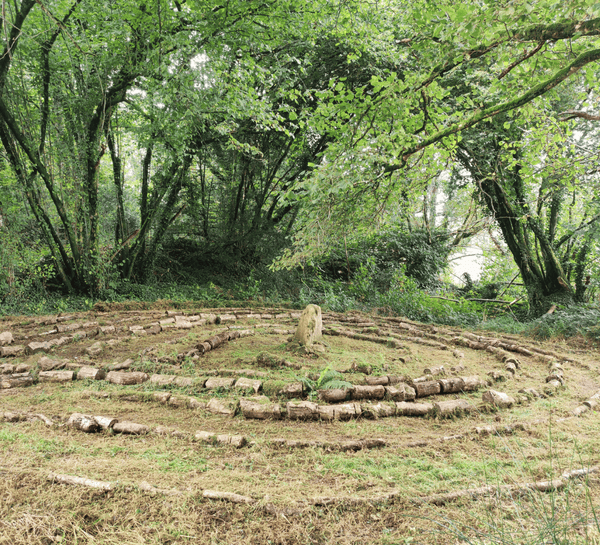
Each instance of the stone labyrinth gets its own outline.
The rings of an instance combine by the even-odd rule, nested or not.
[[[217,308],[213,309],[114,311],[32,318],[10,318],[0,322],[0,418],[3,430],[16,429],[38,435],[51,432],[56,441],[82,441],[91,448],[97,436],[109,450],[111,441],[134,449],[136,440],[166,456],[165,437],[210,458],[203,480],[184,473],[174,478],[168,472],[157,482],[148,482],[139,468],[118,476],[102,456],[98,466],[69,462],[48,464],[43,475],[48,487],[71,485],[109,491],[125,486],[156,496],[193,494],[205,500],[259,505],[267,512],[289,516],[311,506],[405,501],[437,505],[492,494],[498,487],[465,481],[462,487],[441,482],[408,490],[399,482],[379,482],[377,475],[359,487],[360,477],[345,469],[336,478],[332,460],[344,460],[362,453],[373,460],[393,454],[400,460],[431,448],[443,459],[477,443],[484,453],[490,437],[544,435],[549,423],[571,429],[595,414],[600,398],[595,354],[558,345],[552,347],[519,337],[478,335],[461,329],[420,324],[401,318],[323,313],[323,341],[307,348],[291,342],[301,315],[300,310]],[[279,464],[290,463],[290,453],[312,451],[319,472],[291,483],[256,484]],[[549,477],[542,472],[525,481],[501,484],[506,490],[534,489],[542,492],[564,488],[569,481],[596,471],[591,462],[584,467],[571,467]],[[254,468],[235,479],[225,479],[226,469],[259,456],[268,461],[253,480]],[[339,388],[319,389],[319,380],[328,369],[338,371],[337,379],[349,383]]]

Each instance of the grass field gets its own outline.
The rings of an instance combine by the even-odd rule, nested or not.
[[[296,311],[261,309],[189,309],[167,313],[167,309],[130,311],[108,308],[64,317],[6,318],[0,321],[0,332],[11,332],[13,354],[0,358],[1,379],[15,376],[18,365],[33,384],[0,390],[0,543],[157,544],[175,543],[338,544],[352,543],[409,544],[545,544],[600,543],[598,513],[600,474],[594,470],[600,462],[598,434],[600,420],[594,405],[575,417],[573,411],[600,390],[597,351],[576,341],[541,343],[517,337],[474,340],[468,332],[373,316],[324,314],[324,352],[310,353],[292,348],[288,340],[298,321]],[[324,370],[338,370],[343,380],[361,386],[378,377],[394,377],[412,385],[427,369],[443,366],[446,374],[430,377],[430,381],[453,376],[478,376],[482,381],[477,389],[416,399],[426,404],[461,398],[470,407],[443,418],[437,408],[420,417],[397,415],[383,417],[381,406],[395,413],[397,405],[391,400],[348,400],[360,407],[360,416],[328,420],[323,415],[295,421],[285,409],[291,400],[279,392],[284,386],[300,382],[316,384]],[[128,386],[101,380],[44,381],[45,369],[78,371],[83,365],[102,370],[125,363],[122,373],[145,372],[192,380],[162,385],[153,379]],[[280,419],[250,419],[239,408],[239,401],[256,395],[247,389],[203,387],[207,378],[259,379],[264,406],[280,406]],[[66,424],[73,413],[108,417],[147,426],[141,435],[119,433],[109,429],[87,434]],[[498,408],[482,402],[482,394],[492,388],[514,397],[510,408]],[[224,331],[244,333],[201,355],[197,345]],[[212,438],[207,441],[196,438],[198,430],[246,440],[241,448]],[[564,385],[552,387],[546,382],[551,366],[562,366]],[[237,410],[227,417],[214,411],[212,399]],[[73,476],[101,482],[106,489],[80,484],[67,482]],[[513,356],[519,367],[514,375],[506,368],[506,350]],[[38,343],[67,339],[33,354]],[[255,358],[263,352],[274,356],[269,367]],[[326,405],[305,388],[303,400]],[[508,346],[503,355],[486,347]],[[533,387],[540,397],[518,392]]]

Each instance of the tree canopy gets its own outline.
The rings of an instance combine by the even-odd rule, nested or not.
[[[4,8],[0,68],[0,136],[4,161],[4,201],[20,193],[66,290],[95,294],[115,277],[148,281],[163,243],[185,234],[199,260],[227,252],[231,263],[252,263],[283,247],[285,237],[295,236],[295,243],[280,263],[294,264],[321,251],[352,228],[353,234],[372,231],[382,217],[415,217],[414,202],[425,233],[435,232],[440,172],[455,172],[452,183],[472,184],[472,200],[464,216],[443,219],[445,238],[458,242],[495,220],[516,262],[538,311],[560,294],[577,300],[585,290],[585,262],[593,248],[598,213],[588,188],[595,183],[594,167],[577,144],[581,134],[596,138],[593,129],[579,126],[596,120],[597,64],[600,57],[600,4],[586,1],[439,2],[435,1],[338,2],[254,1],[158,1],[152,5],[135,0],[15,1]],[[454,191],[446,181],[445,194]]]

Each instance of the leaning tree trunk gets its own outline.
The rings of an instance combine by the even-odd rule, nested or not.
[[[528,295],[530,314],[537,316],[544,314],[555,303],[575,303],[575,293],[567,280],[558,252],[543,226],[539,216],[529,209],[524,185],[518,164],[512,168],[505,168],[502,155],[503,150],[499,143],[500,135],[493,134],[487,138],[480,136],[475,145],[464,141],[457,151],[457,159],[468,171],[476,185],[481,199],[495,219],[518,268]]]

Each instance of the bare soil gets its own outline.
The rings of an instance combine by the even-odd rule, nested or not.
[[[596,517],[600,483],[599,416],[593,397],[600,389],[598,350],[580,341],[539,343],[526,338],[497,336],[374,316],[324,314],[323,349],[307,352],[289,343],[298,321],[298,311],[275,309],[147,308],[130,310],[107,308],[69,316],[13,317],[0,320],[0,332],[11,332],[14,340],[2,348],[24,347],[0,359],[0,382],[14,375],[17,367],[34,381],[30,386],[0,389],[0,544],[76,543],[80,544],[203,543],[217,544],[512,543],[600,543]],[[344,380],[360,386],[385,376],[414,386],[414,380],[443,365],[444,374],[427,377],[431,381],[452,377],[480,377],[479,389],[416,398],[421,404],[464,399],[471,407],[443,417],[437,409],[422,417],[392,416],[376,418],[379,403],[395,413],[397,404],[390,400],[346,400],[358,404],[361,415],[345,420],[292,420],[285,415],[288,399],[279,391],[307,376],[315,382],[326,368],[342,371]],[[203,388],[206,378],[247,378],[261,381],[262,403],[281,407],[281,419],[246,419],[238,408],[234,416],[217,415],[207,404],[216,399],[236,408],[240,399],[255,396],[251,390]],[[43,381],[43,369],[78,371],[83,365],[105,370],[124,365],[123,372],[169,375],[193,380],[163,385],[149,380],[131,386],[101,380]],[[106,429],[87,434],[66,424],[74,412],[144,425],[148,433],[133,435]],[[515,403],[509,408],[492,407],[481,399],[490,388],[510,395]],[[241,333],[202,354],[197,347],[221,332]],[[216,438],[205,441],[194,437],[201,430],[220,436],[243,436],[244,447]],[[546,380],[559,368],[563,384],[553,386]],[[69,337],[32,355],[31,347]],[[305,389],[304,401],[327,405]],[[519,392],[532,387],[540,397]],[[515,360],[516,375],[506,369]]]

